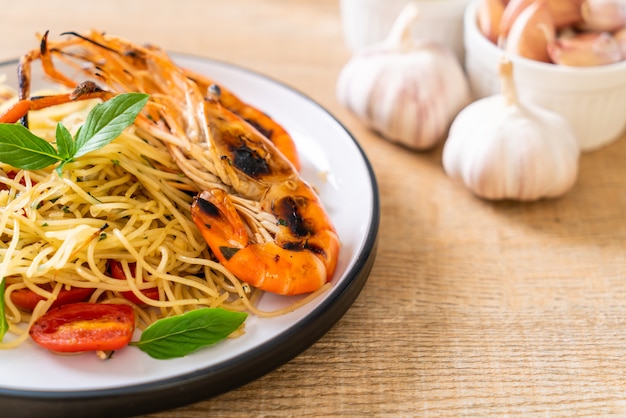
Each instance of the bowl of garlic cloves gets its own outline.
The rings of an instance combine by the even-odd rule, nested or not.
[[[626,129],[626,0],[472,0],[466,9],[464,19],[465,67],[474,99],[490,96],[499,91],[498,65],[503,57],[510,59],[516,69],[514,75],[519,97],[544,108],[561,114],[572,126],[582,151],[591,151],[607,145],[620,137]]]

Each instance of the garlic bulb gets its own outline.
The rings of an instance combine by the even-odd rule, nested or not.
[[[441,45],[413,40],[410,34],[410,26],[418,16],[417,6],[410,2],[399,15],[385,41],[357,51],[341,71],[337,81],[337,100],[386,139],[400,143],[412,149],[421,150],[431,148],[443,138],[453,118],[470,100],[468,81],[453,52]]]
[[[571,125],[560,115],[537,106],[522,102],[517,97],[513,82],[511,61],[503,60],[500,66],[500,75],[503,93],[478,100],[461,111],[453,122],[443,149],[443,167],[448,176],[461,181],[475,194],[486,199],[507,199],[527,201],[559,196],[568,191],[575,182],[578,170],[579,146]]]

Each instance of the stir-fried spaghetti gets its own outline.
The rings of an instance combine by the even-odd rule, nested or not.
[[[220,264],[213,260],[207,245],[191,220],[190,207],[197,187],[187,177],[181,174],[167,149],[161,142],[138,136],[132,125],[114,142],[67,165],[61,177],[53,168],[35,171],[19,170],[0,163],[0,276],[6,280],[5,300],[9,331],[14,336],[0,343],[0,348],[15,347],[28,338],[28,329],[34,320],[46,312],[62,290],[70,288],[94,288],[89,301],[125,303],[134,305],[140,329],[161,318],[204,306],[251,312],[260,316],[276,315],[284,312],[262,312],[256,309],[254,298],[259,292],[237,279]],[[30,131],[51,141],[58,121],[74,131],[83,121],[95,101],[84,101],[56,106],[29,113]],[[45,299],[31,313],[18,308],[12,301],[12,293],[26,287]],[[108,263],[112,260],[119,262],[129,280],[117,280],[108,273]],[[254,204],[240,199],[240,208],[250,223],[255,223]],[[257,221],[257,234],[269,236],[265,229],[271,222]],[[131,291],[143,304],[133,304],[120,293]],[[148,298],[142,291],[148,288],[158,288],[158,299]]]
[[[0,348],[20,344],[31,333],[54,314],[43,315],[71,292],[93,289],[88,301],[132,304],[135,309],[140,329],[164,317],[207,306],[247,312],[260,316],[277,315],[296,308],[327,289],[335,271],[341,244],[334,226],[315,189],[300,177],[298,156],[291,136],[275,121],[208,78],[180,67],[156,46],[140,46],[93,30],[88,36],[68,31],[66,40],[52,41],[44,33],[39,47],[26,53],[18,63],[19,99],[5,111],[0,104],[0,122],[13,123],[28,114],[30,133],[3,124],[3,149],[9,150],[0,160],[19,167],[37,169],[61,160],[57,169],[26,171],[0,164],[0,274],[6,286],[4,300],[11,333],[18,336],[0,344]],[[97,99],[108,103],[95,109],[104,124],[100,109],[115,108],[132,93],[143,95],[143,111],[133,114],[134,124],[112,142],[123,127],[103,141],[94,133],[90,108]],[[38,60],[49,82],[72,89],[69,93],[43,97],[31,95],[31,65]],[[261,313],[255,306],[260,290],[283,295],[308,295],[284,310]],[[81,322],[80,332],[97,324]],[[43,155],[45,164],[29,164]],[[98,146],[84,144],[94,138]],[[28,294],[30,310],[22,298]],[[33,294],[43,300],[31,303]],[[23,158],[22,144],[28,150]],[[66,305],[73,309],[84,305]]]

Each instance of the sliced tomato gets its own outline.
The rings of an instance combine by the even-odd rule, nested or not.
[[[71,303],[82,302],[89,298],[93,293],[96,290],[92,288],[84,288],[72,287],[68,289],[63,288],[59,293],[56,299],[51,306],[52,308]],[[38,302],[46,299],[26,287],[12,292],[10,297],[13,303],[20,308],[31,311],[34,309]]]
[[[109,271],[112,277],[116,279],[123,280],[127,280],[121,265],[118,261],[113,260],[109,260],[108,263],[109,267]],[[157,287],[152,288],[141,290],[141,293],[147,297],[154,300],[159,300],[159,292]],[[145,303],[137,297],[132,291],[126,291],[121,293],[123,297],[132,302],[139,305],[143,305]],[[129,263],[130,269],[134,271],[136,268],[136,263]]]
[[[120,304],[101,304],[80,302],[61,306],[51,310],[35,321],[29,332],[33,340],[41,346],[53,351],[67,353],[89,351],[106,351],[120,349],[130,343],[135,326],[135,316],[131,306]]]

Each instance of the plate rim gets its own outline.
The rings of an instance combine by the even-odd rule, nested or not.
[[[380,199],[378,185],[372,165],[360,144],[348,129],[322,105],[296,88],[274,78],[243,66],[222,60],[190,53],[167,52],[173,59],[182,58],[202,61],[237,71],[241,71],[287,89],[303,100],[308,102],[330,117],[355,145],[369,174],[368,184],[372,192],[372,212],[361,252],[344,280],[333,287],[332,296],[325,299],[301,320],[270,340],[261,344],[255,349],[214,365],[183,374],[155,381],[111,388],[79,391],[43,391],[5,388],[0,387],[0,403],[4,411],[17,418],[45,414],[48,418],[79,416],[88,410],[91,417],[130,416],[163,411],[201,401],[230,391],[260,378],[293,359],[311,346],[329,331],[344,315],[359,295],[368,278],[376,257],[380,219]],[[17,64],[19,59],[0,60],[0,66]]]

